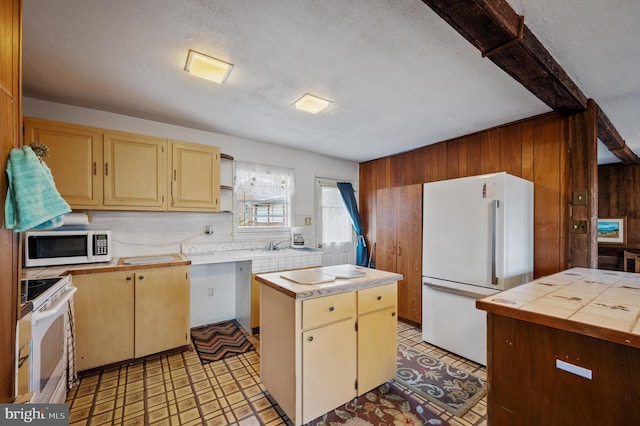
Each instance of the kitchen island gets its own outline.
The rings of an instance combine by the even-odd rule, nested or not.
[[[565,425],[640,424],[640,325],[640,274],[581,268],[573,268],[476,301],[478,308],[487,311],[488,329],[488,420],[493,426],[510,425]]]
[[[260,274],[255,277],[260,283],[260,325],[261,379],[264,385],[295,425],[306,423],[323,414],[395,377],[396,370],[397,282],[403,277],[399,274],[343,264],[345,268],[361,272],[363,276],[349,279],[328,277],[324,268],[315,268],[297,271]],[[317,284],[302,284],[298,282],[320,282]]]

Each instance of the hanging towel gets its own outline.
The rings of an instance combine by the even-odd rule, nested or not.
[[[7,171],[9,185],[5,205],[5,225],[7,229],[13,229],[18,232],[34,228],[41,229],[54,228],[62,224],[62,215],[71,212],[70,207],[60,195],[55,186],[51,172],[45,162],[41,162],[29,146],[25,146],[20,149],[16,148],[11,150],[7,164]]]

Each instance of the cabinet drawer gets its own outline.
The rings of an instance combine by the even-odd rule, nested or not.
[[[390,306],[395,306],[397,303],[397,283],[393,283],[387,285],[361,290],[358,291],[358,315]]]
[[[302,328],[306,329],[328,323],[341,320],[355,316],[355,292],[349,292],[302,301]]]

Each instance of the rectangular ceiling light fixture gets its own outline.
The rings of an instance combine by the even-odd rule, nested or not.
[[[309,94],[310,93],[306,93],[293,103],[293,105],[296,109],[314,114],[316,114],[327,108],[327,107],[334,102]]]
[[[225,82],[234,65],[217,59],[189,49],[185,70],[191,74],[198,77],[220,84]]]

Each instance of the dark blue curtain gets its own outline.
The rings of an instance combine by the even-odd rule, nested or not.
[[[356,264],[360,266],[367,266],[368,258],[366,243],[362,231],[361,218],[358,209],[352,185],[348,182],[338,182],[337,186],[347,209],[352,219],[353,226],[358,238],[357,247]]]

